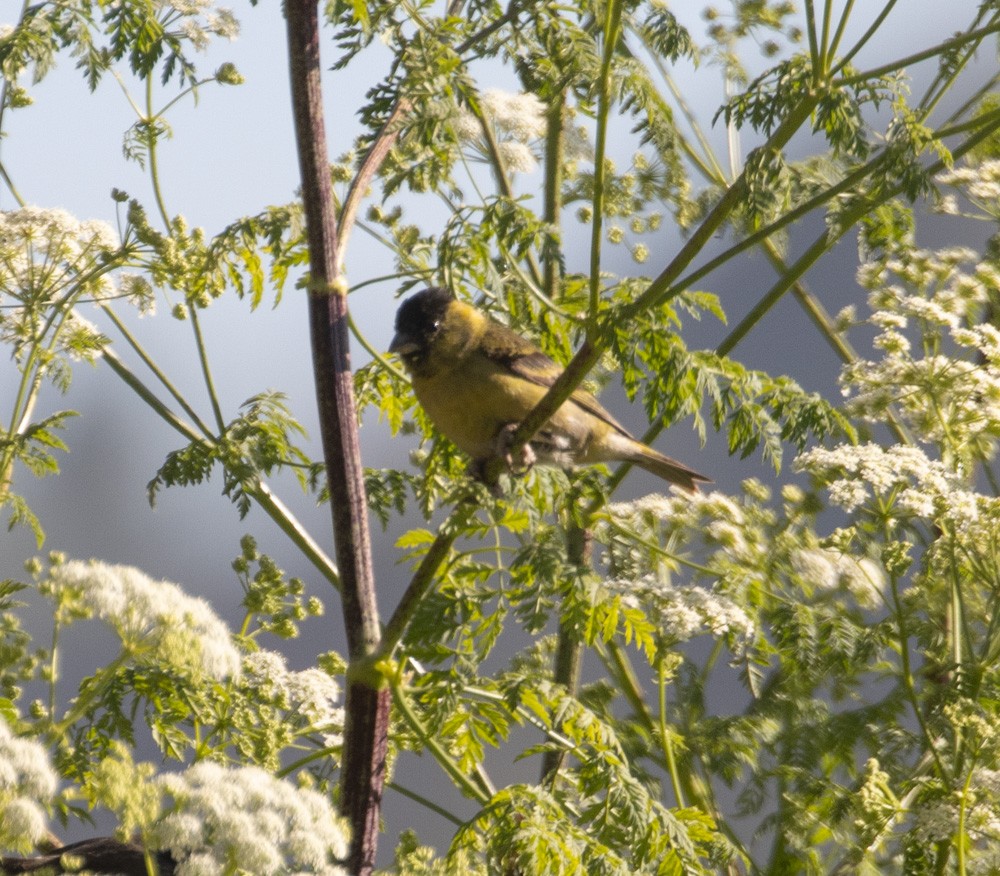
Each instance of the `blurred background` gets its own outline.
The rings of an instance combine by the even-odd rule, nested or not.
[[[81,412],[64,430],[70,452],[60,456],[61,475],[38,480],[19,467],[13,485],[38,515],[48,536],[42,550],[133,565],[203,596],[235,627],[242,620],[240,587],[230,567],[243,533],[254,533],[260,548],[327,602],[327,616],[306,622],[297,641],[269,644],[286,652],[293,669],[313,665],[316,653],[346,647],[335,595],[264,514],[254,509],[242,522],[215,479],[198,487],[161,491],[155,509],[147,502],[146,485],[181,439],[104,366],[77,365],[68,397],[47,389],[36,416],[68,408]],[[299,182],[290,112],[284,26],[279,3],[237,8],[243,31],[235,43],[214,42],[198,66],[205,74],[232,60],[247,80],[241,87],[206,86],[171,111],[173,137],[159,147],[166,208],[213,235],[238,218],[293,199]],[[4,165],[30,205],[64,208],[80,219],[116,220],[111,188],[123,189],[153,209],[148,174],[122,157],[122,136],[136,119],[117,82],[106,76],[93,95],[67,55],[52,74],[31,90],[35,105],[9,114],[0,148]],[[247,398],[268,388],[285,392],[292,411],[309,432],[308,448],[320,457],[304,297],[289,285],[279,306],[267,299],[256,312],[232,295],[205,310],[202,322],[217,388],[228,419]],[[749,366],[792,376],[808,389],[836,398],[840,363],[789,295],[732,355]],[[863,70],[940,41],[971,18],[976,0],[904,0],[855,63]],[[360,129],[355,114],[366,93],[387,71],[390,53],[377,45],[345,70],[329,73],[324,83],[331,159],[349,150]],[[131,328],[178,386],[207,409],[189,324],[169,318],[172,301],[160,299],[156,318],[130,319]],[[747,476],[773,482],[775,473],[758,458],[729,459],[724,438],[711,435],[703,448],[686,421],[656,442],[659,449],[714,477],[718,489],[732,493]],[[764,257],[750,253],[707,278],[701,288],[719,294],[733,326],[770,286],[775,276]],[[854,301],[864,313],[863,298],[854,280],[859,254],[851,234],[806,279],[831,314]],[[710,121],[725,98],[720,69],[684,63],[674,74],[721,154],[725,154],[726,130]],[[372,520],[377,583],[382,614],[388,618],[409,577],[394,540],[418,520],[394,521],[385,532]],[[387,790],[381,860],[385,861],[401,828],[414,826],[423,840],[442,846],[452,834],[451,825]],[[391,337],[396,288],[390,283],[365,287],[350,298],[354,319],[376,348],[385,349]],[[62,645],[74,658],[61,685],[65,697],[112,649],[99,624],[80,624]],[[370,467],[407,467],[413,439],[391,436],[385,425],[369,415],[361,432],[364,461]],[[929,216],[918,219],[918,240],[924,246],[962,244],[980,248],[992,229],[967,221]],[[392,255],[360,230],[354,232],[346,265],[352,285],[392,271]],[[290,477],[275,480],[276,491],[332,555],[329,508],[316,506]],[[608,248],[608,270],[655,275],[681,244],[680,235],[665,225],[648,243],[650,261],[638,269],[623,248]],[[439,802],[459,813],[473,814],[430,762],[411,757],[399,767],[407,785],[441,787]],[[0,578],[24,579],[22,562],[39,552],[28,529],[20,528],[0,536]],[[612,385],[601,398],[624,424],[639,434],[645,429],[643,412]],[[584,266],[590,231],[570,218],[565,231],[571,268]],[[713,347],[726,335],[725,327],[705,321],[685,327],[689,347]],[[822,232],[822,216],[793,229],[788,250],[793,256]],[[486,64],[479,71],[482,87],[518,88],[509,70]],[[700,4],[678,4],[681,18],[700,42],[708,25],[700,16]],[[51,634],[45,604],[33,604],[29,627],[43,647]],[[623,499],[659,489],[643,472],[631,472],[621,492]],[[537,780],[538,762],[496,765],[509,780]],[[636,145],[624,123],[615,134],[614,155],[627,164]],[[0,407],[16,383],[14,364],[0,361]],[[883,4],[858,3],[854,21],[859,34]],[[927,64],[910,70],[916,96],[935,70]],[[804,137],[793,143],[793,158],[823,149]],[[540,172],[519,177],[520,191],[538,193]],[[960,102],[983,77],[973,72],[952,99]],[[0,209],[18,206],[6,190],[0,190]],[[93,835],[94,829],[77,825],[67,838]],[[746,61],[762,70],[766,63],[751,49]],[[332,42],[324,47],[326,68],[336,59]],[[361,366],[369,357],[356,346],[353,366]],[[991,72],[996,60],[992,52],[978,62]],[[173,96],[173,84],[163,91],[163,103]],[[117,333],[92,315],[112,339]],[[742,154],[756,144],[744,138]],[[153,748],[139,754],[156,760]]]

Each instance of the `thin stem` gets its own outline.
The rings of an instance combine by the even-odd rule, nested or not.
[[[825,0],[822,27],[822,34],[820,38],[820,64],[819,68],[816,72],[820,74],[820,80],[825,79],[829,62],[829,50],[830,28],[832,16],[832,0]]]
[[[809,46],[811,65],[813,72],[815,81],[817,72],[821,69],[821,51],[817,29],[814,0],[805,0],[806,29]]]
[[[339,589],[340,581],[336,565],[314,540],[306,528],[273,492],[263,480],[259,479],[254,485],[247,488],[247,492],[279,527],[298,547],[325,579]],[[184,437],[193,442],[208,440],[197,429],[179,417],[152,392],[118,357],[108,346],[102,350],[102,358],[117,376],[128,386],[161,418]]]
[[[880,29],[883,22],[888,16],[896,4],[897,0],[885,0],[878,14],[870,26],[852,47],[829,72],[829,76],[833,77],[842,70]]]
[[[831,41],[827,51],[827,67],[831,61],[836,56],[848,22],[850,19],[854,5],[854,0],[848,0],[844,8],[841,13],[836,30]]]
[[[561,230],[563,171],[565,137],[564,116],[566,101],[565,91],[560,90],[550,101],[546,115],[545,183],[543,213],[544,219],[554,238],[550,243],[543,258],[543,287],[546,297],[553,302],[559,298],[560,288],[560,260],[557,254],[557,244],[561,244]]]
[[[894,611],[897,619],[899,654],[900,652],[902,679],[907,697],[919,726],[926,748],[926,754],[932,756],[939,775],[943,780],[948,774],[938,752],[938,747],[926,723],[916,692],[911,665],[909,647],[909,635],[904,608],[899,592],[899,585],[896,575],[890,575],[890,584]]]
[[[971,42],[977,42],[988,36],[1000,31],[1000,22],[995,22],[984,27],[957,36],[929,48],[869,70],[837,79],[832,83],[832,87],[837,88],[858,84],[886,75],[940,55]]]
[[[201,431],[205,437],[212,437],[213,433],[201,419],[195,410],[159,367],[113,309],[102,302],[100,306],[102,311],[114,324],[131,348],[138,354],[142,361],[181,407],[185,413]]]
[[[426,728],[410,705],[401,684],[397,680],[389,685],[394,705],[405,722],[418,737],[452,781],[461,791],[481,805],[485,805],[492,796],[487,789],[470,780],[456,762],[438,741]]]
[[[673,747],[672,734],[667,721],[667,698],[666,694],[667,684],[666,661],[665,655],[661,654],[657,660],[658,704],[658,724],[661,747],[669,772],[677,806],[682,808],[686,806]]]
[[[439,569],[444,563],[454,543],[479,506],[470,497],[459,502],[449,517],[440,527],[437,536],[420,563],[393,614],[383,631],[380,646],[374,658],[382,660],[388,659],[404,636],[407,628],[424,596],[434,583]]]
[[[188,309],[189,318],[194,333],[199,360],[205,385],[220,436],[225,430],[226,426],[225,421],[212,375],[207,349],[201,329],[197,305],[193,300]]]
[[[153,97],[153,76],[148,76],[145,81],[145,99],[146,111],[141,117],[141,121],[147,126],[145,133],[148,150],[148,156],[150,172],[150,178],[153,189],[155,202],[165,228],[169,230],[171,225],[160,183],[158,164],[158,138],[153,131],[153,123],[156,117],[153,111],[152,103]]]
[[[359,329],[350,312],[348,318],[349,327],[353,336],[358,340],[361,345],[380,365],[384,369],[403,382],[409,382],[409,377],[385,357],[382,352],[376,349]]]
[[[589,279],[588,340],[592,337],[599,310],[601,284],[600,279],[606,169],[605,153],[607,146],[607,134],[611,111],[612,73],[612,61],[619,42],[621,28],[622,0],[611,0],[607,6],[603,37],[603,51],[599,84],[593,184]]]
[[[457,827],[461,827],[465,825],[466,821],[455,815],[429,798],[410,789],[394,781],[387,781],[386,787],[393,790],[433,812],[450,822]]]

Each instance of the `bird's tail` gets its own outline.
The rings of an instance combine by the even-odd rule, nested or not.
[[[691,492],[696,492],[700,483],[712,483],[710,478],[697,472],[674,459],[668,457],[634,439],[629,438],[617,444],[616,450],[621,461],[632,463],[670,483],[675,484]]]

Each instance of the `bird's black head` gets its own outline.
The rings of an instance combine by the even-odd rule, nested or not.
[[[390,352],[397,353],[409,367],[419,366],[444,320],[448,308],[455,299],[449,290],[438,287],[431,287],[416,294],[405,301],[398,309],[395,321],[395,335],[389,348]]]

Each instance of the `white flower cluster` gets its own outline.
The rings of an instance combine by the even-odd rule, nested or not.
[[[805,452],[797,460],[797,468],[808,472],[827,485],[831,502],[849,512],[854,511],[871,498],[893,501],[897,509],[907,514],[925,517],[933,516],[937,500],[950,497],[961,488],[954,477],[941,463],[931,460],[919,448],[897,445],[886,448],[870,443],[856,446],[843,445],[830,449],[818,447]]]
[[[997,771],[981,768],[974,771],[968,786],[968,795],[964,816],[965,841],[972,840],[969,873],[994,874],[1000,861],[1000,812],[997,807],[1000,802],[997,785],[1000,775]],[[953,798],[937,799],[916,807],[911,814],[913,819],[911,835],[919,841],[926,843],[946,842],[954,838],[958,829],[960,816],[959,801]]]
[[[753,623],[745,611],[728,597],[710,590],[691,585],[677,585],[650,575],[637,579],[614,579],[606,582],[607,589],[621,594],[623,604],[642,610],[648,619],[657,625],[662,636],[673,643],[680,643],[707,632],[716,637],[731,635],[746,639],[751,638],[755,629]]]
[[[35,842],[45,836],[47,821],[43,807],[56,793],[57,777],[49,762],[47,751],[34,740],[15,737],[4,720],[0,718],[0,847],[29,851]]]
[[[18,300],[36,300],[46,293],[46,298],[65,294],[73,284],[85,281],[91,294],[110,291],[110,281],[103,277],[87,279],[87,272],[120,247],[117,236],[111,226],[99,220],[80,221],[64,210],[29,206],[17,210],[0,212],[0,294],[9,295]]]
[[[882,602],[886,581],[884,572],[878,564],[867,558],[858,558],[830,548],[794,548],[789,556],[792,569],[803,582],[822,592],[829,592],[845,589],[852,594],[860,605],[867,608],[874,608]]]
[[[174,802],[173,807],[152,830],[152,840],[157,848],[169,852],[177,863],[177,876],[217,876],[222,873],[241,873],[263,876],[319,874],[323,876],[339,876],[347,872],[339,863],[347,854],[347,829],[335,814],[327,798],[312,790],[299,788],[255,766],[231,769],[204,760],[182,773],[162,776],[158,781]]]
[[[289,671],[284,657],[276,651],[260,650],[244,657],[245,681],[253,685],[265,696],[278,698],[281,706],[290,713],[303,718],[311,730],[322,733],[325,746],[337,746],[342,742],[343,710],[338,704],[341,699],[341,690],[336,680],[318,668],[311,668],[301,671]]]
[[[971,200],[978,205],[989,215],[995,218],[1000,218],[1000,160],[993,159],[976,164],[950,170],[938,175],[937,179],[940,183],[957,187]],[[945,208],[942,212],[958,212],[954,199],[945,199]]]
[[[628,503],[616,503],[608,506],[608,513],[632,531],[636,531],[643,518],[662,521],[673,529],[683,529],[698,533],[708,549],[722,553],[730,562],[747,563],[756,560],[760,546],[747,533],[753,528],[742,505],[734,498],[718,491],[693,494],[676,492],[668,496],[651,494]]]
[[[171,582],[153,580],[137,568],[94,561],[87,562],[72,561],[53,568],[49,580],[41,585],[42,592],[55,597],[75,615],[100,618],[113,627],[127,647],[139,654],[147,652],[157,663],[205,673],[212,677],[222,679],[240,675],[241,655],[233,644],[229,629],[205,600],[190,596],[178,585]]]
[[[975,263],[976,253],[961,247],[933,252],[915,249],[861,268],[858,281],[869,290],[869,303],[874,313],[869,321],[880,330],[874,342],[883,355],[876,361],[861,360],[846,368],[841,379],[852,412],[873,422],[883,421],[888,407],[892,404],[923,440],[967,444],[994,433],[1000,420],[1000,331],[981,318],[982,306],[1000,291],[1000,271],[988,262]],[[965,357],[950,353],[966,351]]]
[[[538,162],[532,145],[544,136],[546,128],[544,104],[534,94],[522,93],[516,94],[497,89],[489,89],[479,97],[479,107],[486,121],[493,125],[501,157],[509,172],[530,173],[536,169]],[[479,151],[485,151],[482,146],[483,131],[479,119],[469,109],[463,109],[458,116],[455,127],[456,134],[460,140],[475,144]]]
[[[111,272],[121,244],[110,225],[99,220],[80,221],[64,210],[26,207],[0,213],[0,341],[18,345],[37,340],[60,323],[53,319],[53,312],[67,311],[82,299],[106,300],[112,296],[125,297],[143,313],[150,312],[154,304],[153,290],[148,281],[136,274],[121,274],[117,290]],[[72,359],[92,359],[106,339],[75,310],[68,315],[66,324],[58,339],[58,348]]]
[[[540,144],[547,132],[546,107],[536,95],[528,93],[514,93],[498,89],[488,89],[478,97],[478,107],[484,119],[492,128],[500,155],[508,171],[518,173],[529,173],[537,169]],[[564,125],[563,158],[571,165],[578,160],[593,160],[593,148],[585,127],[568,123]],[[479,156],[486,154],[482,125],[477,115],[463,107],[455,122],[455,134],[459,140],[471,145]]]
[[[239,34],[240,24],[233,12],[227,8],[214,8],[212,0],[158,0],[158,5],[161,15],[166,14],[164,19],[168,26],[173,23],[175,17],[181,17],[177,27],[180,34],[190,41],[195,50],[203,51],[208,47],[213,36],[234,40]]]

